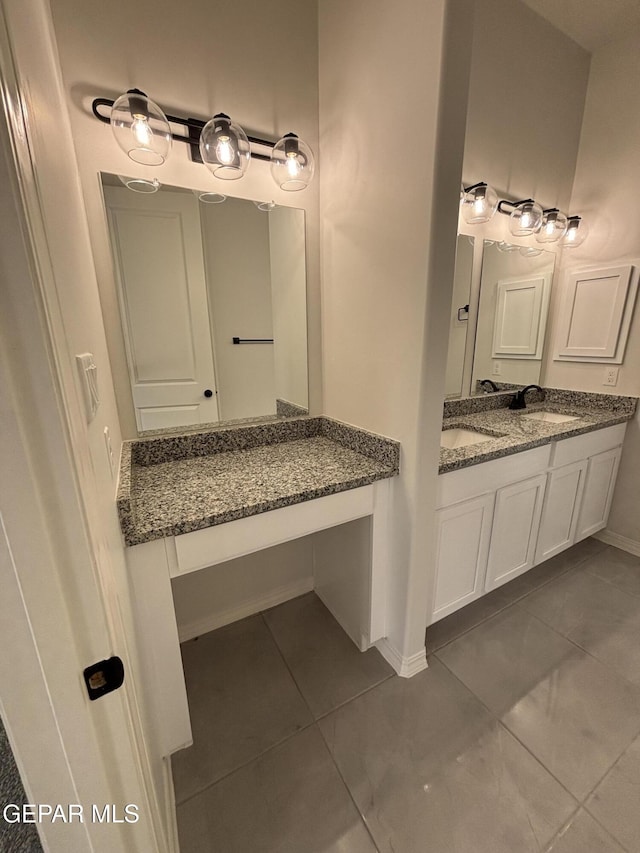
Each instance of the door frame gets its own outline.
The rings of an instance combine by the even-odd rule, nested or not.
[[[1,490],[0,575],[2,579],[1,708],[12,749],[30,802],[98,804],[136,802],[142,818],[137,824],[103,824],[84,821],[80,840],[77,824],[43,824],[38,827],[45,850],[160,853],[177,849],[175,837],[164,825],[163,814],[153,783],[141,714],[129,664],[129,650],[113,587],[113,562],[90,497],[96,486],[84,412],[75,379],[57,290],[64,277],[52,240],[51,210],[43,199],[41,179],[48,177],[39,157],[52,115],[59,115],[61,144],[75,169],[75,153],[71,142],[50,13],[46,0],[0,0],[0,172],[4,172],[0,250],[4,275],[0,324],[4,347],[0,377],[0,410],[3,432],[1,463],[11,474],[11,488]],[[113,653],[123,658],[130,679],[123,688],[93,704],[89,701],[82,679],[82,668]],[[55,97],[43,106],[38,87],[47,76]],[[78,179],[66,202],[78,212],[81,204]],[[68,247],[80,240],[89,236],[68,233]]]

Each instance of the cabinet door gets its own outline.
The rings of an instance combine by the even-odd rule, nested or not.
[[[537,565],[574,544],[588,460],[581,460],[548,472],[542,517],[535,559]]]
[[[576,535],[576,541],[586,538],[606,526],[610,509],[618,466],[622,448],[616,448],[591,457],[588,462],[588,467]]]
[[[435,603],[431,622],[435,622],[482,595],[489,547],[494,501],[494,494],[490,493],[437,511],[437,569]]]
[[[497,493],[486,579],[485,590],[489,591],[498,587],[533,567],[547,474],[542,474],[500,489]]]

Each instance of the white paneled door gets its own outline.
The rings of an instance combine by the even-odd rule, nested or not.
[[[138,429],[143,430],[218,421],[218,410],[211,330],[208,306],[198,202],[192,193],[139,194],[122,187],[104,187],[109,220],[123,331]]]

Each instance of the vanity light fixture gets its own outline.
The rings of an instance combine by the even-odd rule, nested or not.
[[[92,101],[92,110],[95,117],[104,123],[110,124],[119,147],[135,162],[153,166],[161,165],[167,159],[173,141],[189,144],[192,161],[205,164],[217,178],[224,180],[237,180],[245,174],[251,159],[270,162],[272,175],[278,186],[287,191],[304,190],[312,180],[314,172],[314,156],[309,146],[294,133],[289,133],[276,142],[248,135],[224,113],[218,113],[208,122],[193,118],[184,118],[166,114],[140,90],[133,88],[115,100],[97,98]],[[183,128],[182,133],[171,125]]]
[[[571,248],[576,247],[582,244],[588,235],[589,231],[588,225],[581,216],[569,216],[567,222],[567,228],[563,237],[561,238],[560,243],[564,248]]]
[[[468,224],[478,224],[486,222],[490,220],[496,212],[498,205],[498,198],[497,194],[493,188],[484,182],[480,182],[464,189],[464,194],[461,201],[461,208],[463,217]]]
[[[535,236],[536,241],[540,243],[551,243],[556,242],[563,237],[567,229],[568,221],[566,215],[556,208],[544,209],[541,225]]]
[[[499,252],[506,253],[511,253],[519,251],[520,247],[516,245],[511,244],[505,241],[501,241],[497,243],[497,248]]]
[[[543,249],[531,246],[526,247],[520,247],[519,251],[522,256],[527,257],[536,257],[542,254]]]
[[[511,234],[518,237],[535,236],[537,242],[544,243],[559,242],[565,248],[579,246],[587,238],[589,231],[588,226],[579,215],[567,216],[556,207],[544,209],[532,198],[516,201],[505,199],[498,200],[494,190],[483,181],[467,188],[462,187],[461,200],[461,210],[466,223],[477,224],[489,221],[495,210],[510,217],[509,227]],[[502,251],[513,251],[519,247],[509,248],[509,244],[502,240],[497,247]],[[535,256],[533,251],[528,251],[529,256]],[[495,197],[495,207],[492,205]]]
[[[277,206],[274,200],[269,201],[253,201],[258,210],[265,212],[269,212]]]

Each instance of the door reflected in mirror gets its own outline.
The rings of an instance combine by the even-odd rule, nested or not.
[[[471,393],[481,392],[478,383],[487,378],[498,384],[526,385],[540,382],[544,342],[548,309],[555,259],[554,253],[537,249],[533,251],[485,240],[483,248],[482,270],[471,388]]]
[[[116,176],[101,175],[114,263],[114,271],[129,377],[114,376],[114,382],[128,382],[138,431],[143,431],[257,417],[305,414],[308,410],[305,226],[303,210],[278,206],[262,210],[252,201],[227,197],[223,203],[205,204],[192,190],[165,186],[153,194],[135,193],[124,187]]]

